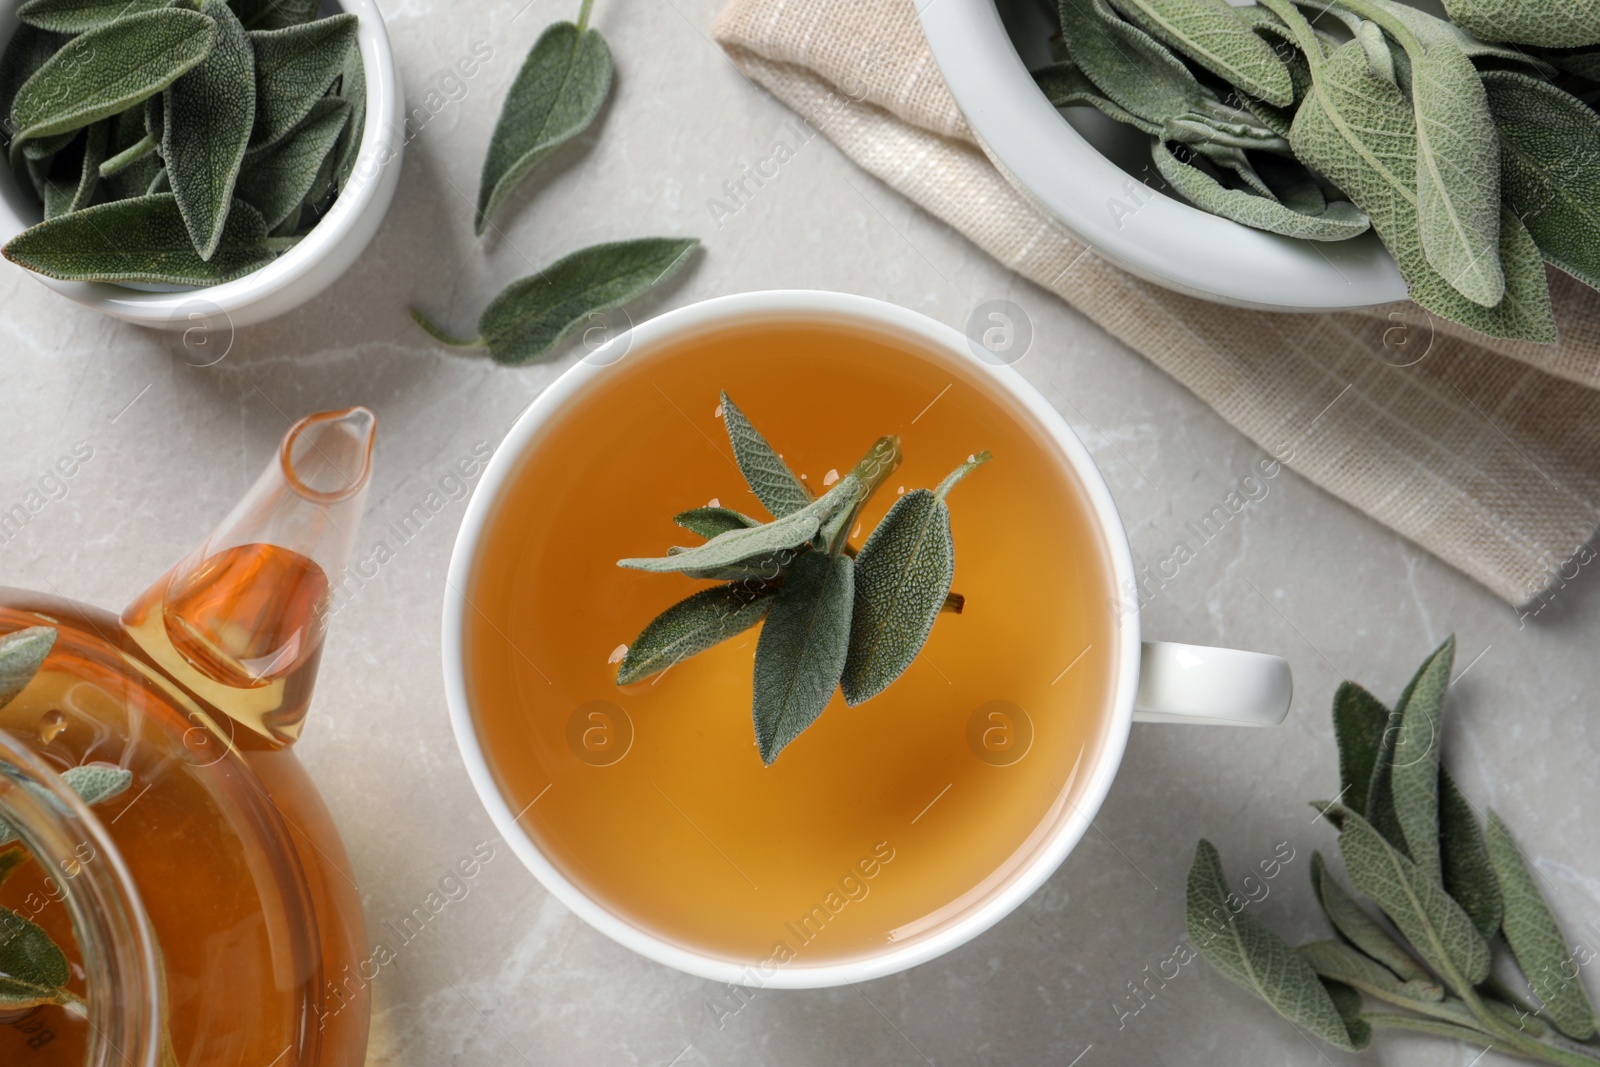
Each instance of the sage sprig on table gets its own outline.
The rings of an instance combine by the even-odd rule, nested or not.
[[[961,612],[965,599],[953,594],[954,546],[946,497],[959,481],[991,458],[987,451],[971,456],[934,489],[915,489],[901,496],[858,551],[850,544],[861,510],[902,461],[899,437],[880,437],[855,466],[817,499],[724,391],[719,408],[740,470],[752,492],[774,518],[766,523],[715,504],[682,512],[672,521],[707,540],[699,546],[672,548],[665,557],[620,559],[618,566],[656,573],[675,573],[723,583],[690,596],[658,615],[627,648],[616,675],[619,686],[642,681],[765,621],[755,655],[752,714],[758,750],[766,765],[818,718],[837,689],[853,707],[880,693],[905,672],[923,648],[941,611]]]
[[[1365,1048],[1375,1029],[1398,1029],[1449,1037],[1530,1059],[1575,1067],[1600,1063],[1599,1021],[1582,979],[1582,966],[1550,911],[1526,858],[1494,811],[1487,812],[1487,834],[1440,759],[1442,714],[1453,665],[1453,637],[1425,661],[1391,710],[1360,686],[1346,681],[1334,696],[1333,719],[1339,754],[1339,799],[1313,803],[1340,832],[1338,843],[1349,879],[1388,919],[1388,926],[1355,901],[1316,853],[1310,869],[1314,892],[1337,936],[1292,948],[1257,919],[1232,907],[1218,851],[1202,839],[1187,881],[1187,926],[1195,947],[1225,975],[1260,994],[1285,1018],[1342,1049]],[[1492,963],[1502,950],[1499,934],[1537,1004],[1496,978]],[[1385,1010],[1367,1010],[1367,998]]]
[[[44,929],[15,911],[0,906],[0,1011],[20,1011],[48,1004],[81,1006],[81,999],[67,988],[71,975],[65,954]],[[31,627],[0,638],[0,709],[10,703],[34,677],[53,647],[58,632],[48,627]],[[132,775],[127,769],[93,763],[65,770],[61,777],[86,805],[94,805],[119,795],[131,785]],[[0,886],[30,859],[30,854],[18,843],[13,829],[0,819]],[[53,803],[48,793],[40,798]]]
[[[435,340],[450,347],[486,348],[497,363],[516,365],[552,359],[561,340],[580,324],[593,321],[602,312],[628,302],[672,275],[686,263],[700,243],[694,238],[650,237],[592,245],[570,254],[535,273],[511,283],[484,308],[472,337],[453,336],[418,307],[409,308],[412,319]],[[577,22],[556,22],[545,29],[532,47],[508,92],[486,153],[475,211],[474,232],[482,236],[491,218],[518,184],[554,151],[589,127],[599,115],[612,86],[614,61],[601,33],[588,26],[593,0],[583,0]]]
[[[355,42],[357,17],[346,13],[315,21],[316,4],[301,0],[111,0],[29,0],[18,9],[20,24],[0,59],[0,101],[13,169],[24,175],[43,205],[44,220],[4,246],[5,258],[46,276],[69,280],[206,285],[227,281],[260,268],[296,243],[329,208],[351,177],[365,119],[365,79]]]
[[[1156,170],[1169,188],[1199,208],[1258,229],[1307,240],[1345,240],[1372,229],[1394,257],[1414,301],[1436,315],[1497,337],[1550,343],[1557,335],[1542,264],[1547,261],[1593,287],[1600,282],[1600,217],[1593,194],[1600,177],[1600,119],[1591,105],[1600,76],[1600,19],[1595,0],[1454,0],[1448,21],[1394,0],[1338,0],[1306,6],[1322,26],[1314,28],[1292,0],[1265,0],[1239,8],[1204,0],[1058,0],[1062,34],[1059,61],[1034,73],[1042,90],[1057,107],[1089,105],[1149,136]]]

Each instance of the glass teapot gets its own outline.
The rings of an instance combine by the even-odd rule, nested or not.
[[[0,588],[0,1063],[8,1067],[269,1067],[360,1064],[367,1040],[366,942],[357,887],[335,825],[293,752],[310,700],[333,594],[363,510],[376,419],[359,407],[309,416],[295,425],[254,487],[212,535],[118,616],[58,598]]]

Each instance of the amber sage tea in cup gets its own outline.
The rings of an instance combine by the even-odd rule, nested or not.
[[[996,368],[879,319],[904,312],[854,297],[752,293],[687,309],[701,314],[676,330],[646,323],[621,358],[580,366],[525,414],[473,502],[452,569],[446,608],[446,665],[458,735],[479,788],[526,863],[585,918],[651,956],[698,973],[759,984],[814,985],[899,968],[959,943],[1009,910],[1060,861],[1063,828],[1092,813],[1124,742],[1138,655],[1137,617],[1110,610],[1127,552],[1101,483],[1086,481],[1049,429],[995,382]],[[617,566],[703,542],[672,516],[713,506],[768,524],[775,518],[751,490],[730,445],[724,392],[814,497],[824,497],[882,437],[898,438],[899,461],[860,512],[840,553],[854,556],[903,494],[933,487],[985,450],[991,455],[947,495],[958,610],[941,611],[910,666],[884,689],[852,707],[840,693],[778,754],[759,748],[752,711],[756,653],[766,622],[622,686],[618,667],[647,624],[676,602],[717,584],[710,578]],[[1010,902],[975,929],[972,917],[1005,897]]]

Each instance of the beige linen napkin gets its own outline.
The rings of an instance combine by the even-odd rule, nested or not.
[[[1247,436],[1320,486],[1466,572],[1506,600],[1534,611],[1592,558],[1585,545],[1600,522],[1600,297],[1558,271],[1549,272],[1562,340],[1550,347],[1490,340],[1438,323],[1427,356],[1409,367],[1383,336],[1400,322],[1426,333],[1427,317],[1409,303],[1354,313],[1291,315],[1226,308],[1164,290],[1114,268],[1068,236],[1011,187],[977,145],[934,64],[911,0],[731,0],[712,31],[737,66],[834,142],[855,163],[958,231],[1006,266],[1054,293],[1176,378]]]

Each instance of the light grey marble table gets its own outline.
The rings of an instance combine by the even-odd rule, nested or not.
[[[520,409],[572,361],[514,370],[438,349],[406,317],[413,301],[461,328],[502,284],[587,243],[649,233],[698,235],[707,249],[690,274],[633,309],[637,317],[713,295],[772,287],[832,288],[887,299],[960,327],[976,303],[1003,296],[1029,312],[1037,337],[1019,369],[1057,403],[1103,466],[1141,564],[1157,562],[1250,468],[1261,453],[1181,387],[1053,298],[995,266],[962,239],[856,169],[819,136],[733,214],[714,221],[706,202],[788,133],[789,113],[735,70],[708,39],[719,0],[598,0],[594,18],[615,52],[619,80],[599,131],[559,154],[504,212],[502,238],[474,240],[471,208],[484,146],[505,90],[540,29],[578,4],[392,0],[383,4],[410,101],[439,105],[408,147],[398,194],[381,233],[346,277],[302,310],[239,334],[223,362],[201,369],[177,359],[166,338],[80,310],[9,265],[0,270],[0,386],[8,445],[0,456],[0,506],[21,498],[78,441],[94,456],[0,552],[2,580],[114,607],[128,601],[210,528],[255,477],[293,416],[361,402],[382,419],[367,532],[407,514],[478,442],[496,444]],[[1296,854],[1257,912],[1293,940],[1326,934],[1305,878],[1311,851],[1334,843],[1302,801],[1337,790],[1328,706],[1338,680],[1352,676],[1392,699],[1419,660],[1453,630],[1461,649],[1445,751],[1466,793],[1510,820],[1572,937],[1600,945],[1600,854],[1595,833],[1600,604],[1587,574],[1528,621],[1461,575],[1288,472],[1162,587],[1144,613],[1149,636],[1270,651],[1292,661],[1297,692],[1287,725],[1261,732],[1135,726],[1120,778],[1082,846],[1023,908],[971,944],[910,973],[828,992],[763,992],[717,1025],[730,991],[643,960],[593,932],[546,894],[506,849],[374,982],[373,1065],[1075,1064],[1079,1066],[1339,1063],[1200,961],[1183,967],[1145,1002],[1131,996],[1183,937],[1183,877],[1198,836],[1216,841],[1236,874],[1286,841]],[[447,725],[438,651],[443,576],[463,505],[452,502],[338,614],[301,754],[324,792],[351,852],[372,927],[407,914],[475,842],[496,836],[469,784]],[[1386,1036],[1368,1062],[1472,1064],[1481,1050],[1424,1038]],[[494,51],[472,80],[448,83],[445,70],[481,40]]]

